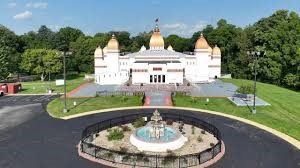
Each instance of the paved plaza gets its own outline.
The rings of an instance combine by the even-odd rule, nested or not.
[[[109,92],[116,91],[127,91],[131,92],[138,91],[142,91],[146,93],[146,96],[151,96],[151,101],[150,105],[163,105],[165,101],[164,99],[166,95],[163,94],[167,93],[170,97],[170,93],[176,91],[181,91],[191,93],[191,96],[200,97],[218,97],[227,98],[237,106],[248,106],[254,103],[251,101],[246,101],[243,99],[236,96],[237,95],[236,91],[238,87],[233,84],[224,82],[218,79],[210,83],[196,84],[191,84],[191,86],[187,86],[187,82],[183,85],[178,86],[172,85],[146,85],[142,86],[138,85],[132,85],[128,86],[124,85],[101,85],[94,83],[92,83],[74,91],[69,97],[92,97],[96,95],[96,92],[100,91],[105,92],[105,91]],[[265,101],[258,97],[256,97],[256,106],[264,106],[271,105]]]
[[[203,97],[229,97],[234,95],[237,89],[237,86],[233,85],[235,84],[227,83],[222,81],[217,79],[217,80],[214,81],[210,83],[198,84],[194,84],[195,87],[191,93],[192,96]]]

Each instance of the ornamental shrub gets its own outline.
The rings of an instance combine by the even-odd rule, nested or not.
[[[144,126],[145,126],[146,122],[145,124],[145,121],[143,117],[141,117],[137,118],[133,123],[133,125],[136,129],[137,128]]]
[[[253,94],[254,93],[254,89],[252,85],[241,85],[237,90],[238,93],[245,94]]]
[[[124,135],[124,132],[121,130],[116,128],[112,130],[112,132],[111,130],[107,136],[108,140],[110,141],[115,140],[119,140],[123,139]]]

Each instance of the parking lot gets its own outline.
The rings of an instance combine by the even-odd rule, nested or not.
[[[19,95],[17,96],[6,96],[0,97],[0,133],[7,130],[11,129],[19,125],[28,121],[45,112],[45,108],[48,102],[49,102],[59,96],[57,95],[30,95],[23,96]],[[3,135],[0,135],[0,141],[2,137],[3,139]]]
[[[28,95],[24,96],[20,95],[14,96],[7,95],[7,96],[0,97],[0,106],[7,105],[16,104],[21,105],[37,103],[41,103],[48,102],[58,97],[58,95]]]

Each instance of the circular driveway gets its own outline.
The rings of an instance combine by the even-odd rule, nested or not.
[[[77,145],[81,137],[81,131],[88,125],[117,116],[120,116],[125,113],[127,114],[142,113],[146,111],[153,111],[154,109],[127,110],[96,114],[73,119],[67,121],[51,118],[47,113],[43,107],[51,99],[31,104],[30,102],[26,103],[10,104],[4,101],[0,97],[0,116],[1,122],[5,121],[11,126],[0,129],[0,168],[58,168],[86,168],[103,167],[100,165],[84,159],[78,156],[76,145]],[[257,128],[238,121],[210,114],[180,110],[176,110],[160,109],[159,111],[166,111],[170,113],[186,113],[204,120],[213,124],[221,131],[226,150],[225,154],[221,160],[210,167],[212,168],[241,168],[259,168],[295,168],[300,167],[300,151],[290,144],[271,134]],[[14,124],[15,117],[5,117],[8,116],[21,116],[31,115],[20,122]],[[9,107],[14,109],[8,112]],[[31,111],[24,114],[27,109]]]

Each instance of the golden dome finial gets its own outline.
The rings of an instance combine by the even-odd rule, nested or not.
[[[149,45],[150,47],[150,49],[164,49],[164,40],[160,33],[160,29],[159,29],[158,25],[156,25],[151,36]]]
[[[219,47],[216,45],[215,46],[212,51],[212,55],[221,55],[221,51]]]
[[[116,38],[114,34],[112,34],[112,37],[109,41],[107,45],[107,49],[110,50],[119,50],[119,43]]]
[[[203,34],[202,31],[199,38],[203,38]]]
[[[201,33],[197,41],[196,40],[195,49],[208,49],[209,47],[209,46],[206,40],[203,35],[203,33]]]

